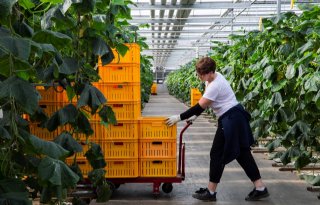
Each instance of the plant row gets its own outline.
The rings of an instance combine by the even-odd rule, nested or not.
[[[41,203],[56,202],[61,203],[66,196],[68,189],[73,188],[82,177],[77,164],[70,167],[64,163],[65,159],[77,152],[82,152],[82,147],[77,140],[77,134],[83,133],[89,136],[93,134],[93,130],[90,125],[88,115],[97,113],[101,118],[102,123],[106,125],[116,123],[112,108],[106,105],[107,100],[101,92],[90,83],[99,81],[99,75],[96,70],[98,56],[100,56],[103,64],[107,64],[113,60],[114,56],[111,49],[116,48],[120,55],[124,55],[128,49],[123,43],[137,42],[142,49],[147,47],[143,40],[137,37],[136,32],[138,28],[130,25],[126,20],[131,18],[129,6],[131,1],[117,0],[1,0],[0,5],[0,104],[1,111],[0,124],[0,204],[31,204],[30,197],[36,197],[40,191],[40,199]],[[91,149],[85,154],[89,162],[94,169],[89,175],[89,180],[97,189],[98,201],[106,201],[110,196],[110,189],[104,177],[106,164],[99,145],[91,143]],[[39,94],[36,90],[34,84],[43,84],[51,86],[59,85],[66,90],[70,103],[51,116],[47,116],[39,105]],[[29,115],[31,120],[52,131],[63,125],[70,125],[72,130],[60,134],[53,142],[45,141],[31,134],[29,130],[29,122],[22,117],[25,114]],[[150,62],[147,57],[142,57],[141,78],[150,80]],[[151,88],[151,83],[147,83],[141,87],[143,92]],[[143,102],[148,101],[147,96],[143,96]],[[70,102],[76,98],[77,104]],[[33,190],[31,196],[29,190]]]

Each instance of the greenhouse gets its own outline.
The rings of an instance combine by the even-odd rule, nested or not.
[[[201,204],[209,202],[220,204],[265,204],[318,205],[320,201],[320,0],[72,0],[0,0],[0,205],[17,204],[21,205],[42,204],[167,204]]]

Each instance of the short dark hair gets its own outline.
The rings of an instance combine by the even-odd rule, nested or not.
[[[211,72],[215,73],[216,68],[216,64],[214,60],[209,57],[203,57],[205,58],[201,58],[196,64],[196,72],[202,75],[205,74],[207,74]]]

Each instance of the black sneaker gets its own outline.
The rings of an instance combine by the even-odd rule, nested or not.
[[[201,188],[198,190],[194,192],[197,194],[204,193],[207,189],[208,188]]]
[[[207,188],[203,189],[205,188],[201,188],[195,192],[192,196],[194,198],[204,201],[216,201],[216,193],[212,194],[210,194],[209,190]]]
[[[259,200],[263,198],[265,198],[269,196],[269,193],[266,187],[263,191],[256,190],[254,187],[253,191],[251,191],[245,199],[245,200],[250,201],[255,201]]]

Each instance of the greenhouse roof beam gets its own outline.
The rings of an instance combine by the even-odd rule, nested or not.
[[[191,9],[187,9],[183,10],[178,9],[176,13],[176,14],[175,18],[177,19],[184,18],[188,18],[191,12]],[[175,25],[184,25],[186,22],[186,20],[176,20],[176,22],[174,22],[172,26],[172,30],[178,31],[176,30],[181,30],[184,28],[180,26],[175,27]],[[193,4],[197,1],[195,0],[181,0],[180,2],[180,6],[191,5],[195,5]],[[156,61],[158,63],[161,65],[165,60],[166,62],[167,57],[162,57],[164,58],[157,58]],[[171,35],[175,35],[175,37],[177,37],[181,34],[179,33],[174,33],[167,31],[165,32],[167,33],[166,35],[170,34]],[[177,41],[175,40],[174,39],[171,46],[172,48],[176,46],[175,45]],[[168,40],[171,41],[173,41],[172,40]],[[160,43],[160,41],[157,42]],[[164,40],[163,42],[165,42]]]
[[[149,9],[158,10],[181,10],[200,9],[218,9],[237,8],[250,8],[250,2],[232,3],[225,1],[227,2],[204,2],[192,4],[184,4],[180,3],[180,5],[163,5],[159,4],[151,5],[147,3],[137,3],[137,7],[133,5],[128,6],[133,10],[151,10]]]
[[[216,29],[212,30],[214,29],[198,29],[196,30],[184,30],[180,31],[176,30],[175,31],[169,30],[171,31],[165,31],[168,33],[213,33],[218,32],[220,31]],[[138,32],[142,33],[140,34],[147,33],[163,33],[163,31],[155,31],[143,30]],[[250,26],[254,26],[258,28],[257,24],[241,24],[249,27]],[[174,37],[173,39],[175,39]]]

